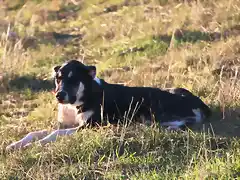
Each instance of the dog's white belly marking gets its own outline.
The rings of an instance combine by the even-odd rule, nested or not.
[[[162,122],[161,125],[163,126],[167,126],[178,127],[184,125],[185,125],[186,122],[183,120],[176,120],[176,121]]]
[[[179,130],[181,128],[178,126],[170,126],[166,129],[169,130]]]
[[[77,115],[76,120],[79,124],[80,127],[86,124],[88,119],[92,116],[94,112],[91,110],[84,112]]]
[[[198,107],[198,109],[194,109],[192,110],[195,115],[195,118],[197,123],[201,122],[203,118],[202,115],[201,111]]]
[[[203,119],[202,114],[200,109],[199,108],[197,109],[192,109],[192,110],[195,115],[195,118],[194,116],[192,117],[186,117],[179,120],[177,120],[166,122],[162,122],[161,125],[164,126],[169,126],[170,129],[176,129],[176,128],[184,125],[188,122],[189,122],[190,119],[192,119],[193,123],[200,123],[202,120]]]

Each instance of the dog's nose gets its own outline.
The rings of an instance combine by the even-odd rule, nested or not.
[[[58,101],[64,101],[67,94],[65,93],[67,92],[61,91],[56,94],[56,99],[57,97]]]

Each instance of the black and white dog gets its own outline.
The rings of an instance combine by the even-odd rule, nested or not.
[[[173,129],[183,127],[190,124],[199,123],[211,115],[211,110],[204,102],[187,90],[182,88],[167,90],[160,90],[159,88],[145,87],[131,87],[115,84],[110,84],[96,77],[96,68],[93,66],[87,66],[76,60],[71,60],[62,65],[54,67],[54,81],[56,87],[54,93],[59,104],[58,116],[58,120],[61,124],[59,129],[47,135],[47,131],[39,131],[30,133],[19,141],[8,146],[7,149],[25,147],[31,145],[31,141],[35,138],[41,139],[38,142],[42,145],[56,140],[57,136],[62,135],[69,135],[77,131],[79,128],[89,124],[92,125],[100,125],[106,121],[114,124],[123,122],[127,123],[131,121],[140,122],[148,121],[158,123],[162,126],[166,126]]]
[[[102,119],[101,115],[111,123],[118,123],[124,120],[140,120],[145,119],[158,122],[163,126],[178,127],[193,123],[200,122],[211,114],[209,107],[203,103],[200,99],[185,89],[181,88],[174,89],[172,93],[168,91],[163,91],[158,88],[146,87],[131,87],[115,84],[110,84],[102,80],[96,81],[95,76],[96,72],[94,67],[85,66],[78,61],[72,60],[63,65],[55,67],[56,77],[55,75],[56,91],[56,97],[59,103],[76,107],[77,117],[81,117],[74,122],[81,126],[90,123],[91,125],[100,124]]]

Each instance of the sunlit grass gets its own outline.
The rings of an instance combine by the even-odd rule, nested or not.
[[[128,1],[116,0],[99,0],[79,1],[79,5],[75,5],[70,1],[43,1],[5,1],[7,7],[5,16],[0,18],[5,22],[11,22],[8,27],[3,25],[0,42],[0,165],[0,179],[132,179],[230,179],[239,177],[239,141],[237,137],[240,135],[239,110],[239,57],[240,53],[239,42],[240,2],[220,0],[216,3],[212,1],[182,2],[171,0]],[[153,128],[143,125],[132,125],[126,128],[109,126],[96,129],[85,129],[69,137],[59,137],[57,142],[44,147],[35,146],[24,151],[10,153],[6,153],[5,149],[8,144],[19,139],[31,131],[43,129],[52,130],[57,127],[57,103],[50,92],[53,85],[51,78],[51,67],[72,58],[81,59],[84,63],[97,65],[98,75],[107,81],[117,83],[123,83],[130,86],[150,86],[162,88],[175,87],[185,87],[197,95],[213,109],[213,115],[210,122],[185,132],[169,132],[157,127]],[[81,34],[82,38],[67,40],[63,38],[54,36],[52,32],[68,34]],[[26,48],[23,41],[32,36],[37,40]]]

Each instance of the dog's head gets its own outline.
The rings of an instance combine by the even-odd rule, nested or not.
[[[91,84],[96,75],[96,67],[94,66],[87,66],[76,60],[71,60],[67,62],[60,66],[55,66],[53,69],[54,75],[55,89],[54,93],[59,103],[65,104],[80,105],[83,103],[79,100],[81,99],[86,88],[87,87]]]

